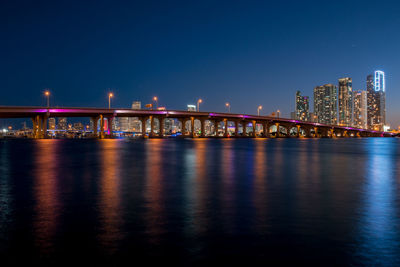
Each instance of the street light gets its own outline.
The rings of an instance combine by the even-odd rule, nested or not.
[[[154,96],[153,99],[154,102],[156,102],[156,109],[158,109],[158,97],[156,96]]]
[[[228,109],[228,113],[230,113],[230,103],[227,102],[225,105]]]
[[[45,97],[46,95],[47,101],[47,107],[49,107],[49,101],[50,91],[46,90],[44,93]]]
[[[259,107],[258,105],[257,111],[259,117],[260,115],[260,111],[262,108],[261,104]]]
[[[277,118],[281,117],[280,116],[280,110],[278,108],[277,113]]]
[[[199,104],[202,103],[202,99],[199,99],[197,102],[197,110],[199,113]]]
[[[109,106],[109,110],[111,107],[111,98],[114,96],[113,93],[109,93],[108,96]]]

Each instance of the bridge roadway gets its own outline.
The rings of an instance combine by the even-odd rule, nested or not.
[[[150,119],[150,128],[149,137],[164,137],[164,120],[167,118],[174,118],[179,120],[182,124],[181,131],[184,136],[193,137],[212,137],[205,134],[205,122],[209,119],[214,125],[220,125],[223,121],[223,137],[229,137],[228,126],[228,122],[234,122],[234,132],[231,137],[257,137],[256,132],[256,125],[261,124],[263,128],[262,137],[271,137],[271,126],[275,126],[279,130],[274,133],[275,137],[291,137],[291,132],[295,132],[294,137],[308,137],[312,138],[329,137],[391,137],[391,133],[334,125],[327,125],[316,123],[274,117],[227,113],[200,112],[169,110],[140,110],[113,108],[109,109],[103,108],[80,108],[72,107],[68,108],[52,107],[30,107],[8,106],[0,106],[0,118],[31,118],[33,125],[33,138],[47,138],[47,119],[51,117],[86,117],[91,118],[94,127],[93,134],[95,137],[102,138],[111,137],[112,133],[109,129],[105,129],[105,119],[109,120],[107,125],[111,125],[113,118],[120,117],[138,117],[142,124],[142,135],[146,137],[146,122]],[[199,120],[201,124],[201,129],[198,135],[194,130],[194,124],[195,120]],[[154,125],[155,118],[159,120],[159,125],[158,133],[155,132]],[[247,127],[242,126],[251,124],[252,131],[247,132]],[[186,130],[186,122],[189,121],[191,126],[189,131]],[[100,131],[97,130],[99,120],[100,122]],[[240,124],[243,129],[241,133],[239,133]],[[213,136],[218,135],[216,130]]]

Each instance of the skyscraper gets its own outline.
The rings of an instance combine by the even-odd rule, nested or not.
[[[336,125],[337,123],[337,87],[332,84],[327,84],[322,86],[318,86],[314,88],[314,113],[315,119],[319,123],[325,124]]]
[[[338,95],[339,113],[339,125],[346,126],[352,126],[353,122],[353,100],[352,83],[352,79],[350,78],[342,78],[340,79],[339,80],[339,91]]]
[[[131,108],[135,110],[140,110],[141,108],[141,102],[139,101],[133,101],[132,104]]]
[[[309,104],[309,97],[307,96],[301,96],[301,92],[299,91],[296,92],[295,105],[295,119],[303,121],[310,121]]]
[[[353,126],[358,128],[367,129],[367,120],[368,122],[367,113],[367,91],[363,90],[356,90],[358,91],[354,91],[353,96],[354,103],[353,108]]]
[[[136,132],[140,132],[141,126],[141,121],[136,117],[131,117],[133,118],[129,118],[129,127],[130,131]],[[139,101],[133,101],[132,104],[131,108],[135,110],[140,110],[141,108],[141,102]]]
[[[385,87],[385,79],[384,72],[379,70],[367,76],[367,93],[368,115],[367,113],[368,119],[368,129],[382,130],[386,122]]]

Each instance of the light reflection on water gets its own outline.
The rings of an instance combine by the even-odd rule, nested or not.
[[[19,261],[17,255],[24,253],[31,255],[32,261],[42,263],[47,259],[56,262],[61,257],[86,257],[90,263],[117,262],[133,257],[137,259],[146,258],[148,262],[164,259],[181,258],[180,264],[203,263],[223,259],[227,263],[250,263],[255,261],[289,263],[397,265],[399,261],[400,245],[399,213],[400,139],[387,138],[383,139],[371,138],[367,139],[202,139],[170,140],[159,139],[143,140],[18,140],[0,141],[0,256],[11,261]]]

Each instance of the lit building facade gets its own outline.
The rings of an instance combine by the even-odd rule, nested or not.
[[[367,124],[368,120],[367,113],[367,91],[363,90],[358,90],[353,92],[353,98],[354,102],[353,109],[353,126],[357,128],[367,129],[368,125]]]
[[[50,131],[51,130],[55,130],[56,128],[56,119],[53,117],[52,117],[48,119],[48,123]]]
[[[192,105],[188,104],[187,107],[187,111],[194,111],[195,113],[196,109],[196,105]]]
[[[368,128],[376,130],[383,130],[386,122],[386,109],[385,76],[383,71],[378,70],[371,74],[367,76],[367,101],[368,109],[367,113],[368,119]]]
[[[295,119],[303,121],[310,121],[309,102],[309,97],[307,96],[302,96],[300,91],[297,91],[296,93],[295,104],[296,109],[295,110]]]
[[[57,129],[60,130],[67,130],[68,126],[67,122],[67,118],[63,117],[59,117],[61,118],[58,118],[58,122]]]
[[[353,98],[352,83],[352,79],[347,77],[348,78],[343,78],[339,79],[338,105],[339,111],[339,125],[346,126],[352,126],[353,122]]]
[[[324,124],[335,125],[337,124],[337,87],[332,84],[326,84],[322,86],[318,86],[314,88],[314,121]]]

